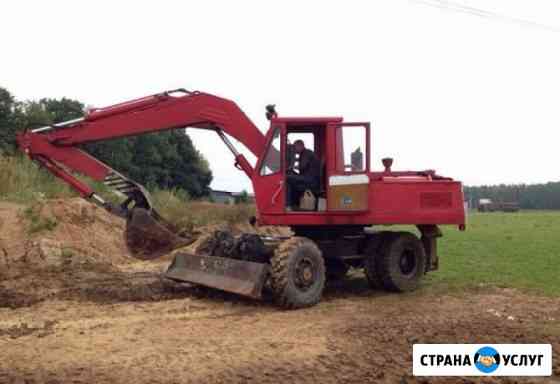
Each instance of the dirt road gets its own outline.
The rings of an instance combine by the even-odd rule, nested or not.
[[[527,296],[508,290],[471,292],[453,296],[433,295],[425,289],[412,294],[402,295],[370,291],[357,271],[346,281],[329,286],[322,302],[317,307],[295,311],[280,311],[270,303],[260,303],[209,290],[185,286],[165,287],[158,278],[158,270],[164,265],[149,263],[130,263],[119,268],[105,271],[83,268],[39,276],[20,275],[10,280],[12,285],[0,289],[0,301],[4,306],[0,311],[0,383],[181,383],[198,382],[219,383],[256,382],[383,383],[458,382],[450,379],[418,380],[411,376],[411,347],[413,343],[487,342],[491,343],[552,342],[554,351],[560,350],[560,309],[557,299]],[[530,379],[521,382],[560,382],[560,360],[553,361],[555,377],[542,380]],[[518,382],[511,379],[488,379],[481,381],[475,378],[460,382]],[[50,290],[35,290],[38,282],[52,281]]]

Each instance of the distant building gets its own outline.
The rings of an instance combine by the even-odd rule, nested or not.
[[[246,203],[253,204],[255,203],[255,199],[254,194],[251,194],[244,191],[240,192],[233,192],[232,194],[235,199],[236,203],[237,202],[241,200],[246,200]]]
[[[506,212],[515,212],[519,211],[520,207],[518,202],[494,202],[490,199],[486,198],[480,198],[478,205],[478,212],[493,212],[497,211]]]
[[[245,192],[234,192],[219,190],[211,190],[210,194],[210,198],[212,202],[223,204],[234,204],[241,199],[246,198],[247,202],[251,204],[255,202],[254,194],[248,194]]]
[[[235,204],[235,198],[232,192],[227,191],[215,190],[211,190],[210,195],[211,200],[216,203],[225,204]]]

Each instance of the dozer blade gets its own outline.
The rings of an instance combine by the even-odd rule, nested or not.
[[[175,249],[191,244],[196,240],[193,236],[179,235],[171,224],[168,223],[154,210],[149,211],[141,208],[136,208],[132,210],[126,224],[125,237],[126,243],[133,257],[143,260],[151,260],[162,256],[169,253]]]
[[[267,264],[244,261],[213,256],[206,256],[190,254],[180,252],[176,254],[175,258],[164,276],[169,279],[177,281],[193,283],[254,298],[261,298],[262,290],[264,284],[268,273],[269,268]]]

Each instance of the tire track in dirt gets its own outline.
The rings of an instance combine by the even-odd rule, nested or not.
[[[505,290],[490,294],[475,293],[464,296],[429,296],[422,293],[404,295],[364,292],[351,280],[341,286],[340,290],[328,291],[324,302],[315,307],[298,311],[282,311],[268,305],[249,301],[231,301],[219,295],[206,297],[191,296],[163,301],[110,302],[79,300],[57,300],[11,311],[0,311],[0,329],[21,319],[38,326],[45,321],[56,321],[53,333],[39,337],[36,332],[14,339],[0,336],[0,351],[9,351],[10,356],[0,356],[0,381],[25,380],[29,382],[125,382],[150,383],[187,382],[230,383],[255,382],[270,383],[282,381],[290,382],[355,383],[370,382],[391,383],[462,382],[467,383],[490,382],[499,383],[560,381],[560,365],[556,358],[554,362],[555,378],[541,380],[497,378],[452,380],[448,378],[426,379],[411,377],[411,344],[422,342],[551,342],[554,350],[560,350],[560,324],[556,320],[560,313],[555,299],[528,296]],[[358,296],[348,296],[347,291],[357,290]]]
[[[486,378],[482,379],[414,378],[410,376],[412,344],[423,342],[551,342],[555,351],[560,351],[560,303],[558,299],[526,295],[515,291],[483,289],[453,296],[426,290],[401,295],[369,290],[362,274],[354,274],[342,282],[328,285],[322,302],[315,307],[296,311],[282,311],[269,302],[259,302],[204,288],[166,283],[160,279],[160,272],[167,264],[136,262],[126,258],[120,234],[113,231],[120,224],[102,212],[84,206],[81,201],[55,201],[50,209],[61,223],[49,236],[79,248],[95,244],[92,254],[100,256],[96,263],[76,252],[72,263],[46,267],[30,261],[10,253],[8,261],[20,260],[18,268],[13,262],[8,270],[1,270],[0,289],[0,383],[237,383],[253,382],[352,383],[471,383],[560,382],[560,361],[554,356],[554,377],[545,379]],[[22,245],[27,239],[16,213],[19,208],[10,206],[10,231]],[[89,235],[95,226],[105,235],[93,243]],[[0,239],[5,239],[4,223]]]

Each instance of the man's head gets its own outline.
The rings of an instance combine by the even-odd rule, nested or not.
[[[296,153],[301,154],[305,149],[305,145],[303,141],[301,140],[296,140],[294,143],[294,149]]]

